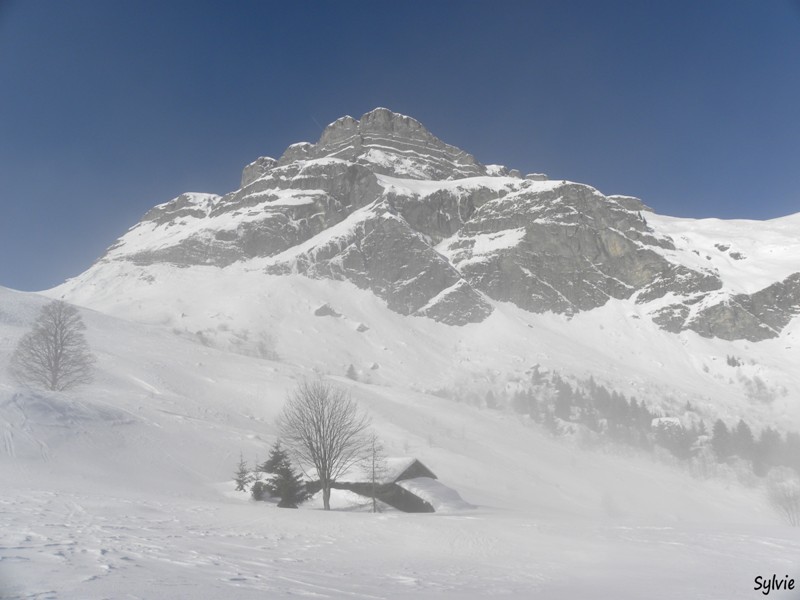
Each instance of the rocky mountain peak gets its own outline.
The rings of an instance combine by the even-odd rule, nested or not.
[[[689,329],[710,337],[756,341],[778,336],[800,312],[800,267],[791,259],[771,277],[760,277],[761,287],[739,285],[741,269],[758,276],[763,267],[738,233],[717,238],[716,228],[708,236],[686,237],[686,226],[660,217],[636,197],[604,194],[588,185],[556,180],[534,173],[525,176],[498,165],[483,166],[467,153],[438,139],[417,120],[380,107],[356,119],[347,115],[329,124],[316,144],[305,142],[290,145],[279,160],[262,156],[244,168],[241,188],[225,195],[185,194],[154,208],[107,252],[97,265],[122,260],[142,267],[157,264],[226,266],[259,258],[266,273],[346,280],[372,292],[397,313],[429,317],[454,326],[485,320],[494,310],[494,302],[509,302],[529,312],[573,315],[616,302],[626,302],[632,311],[649,316],[660,328],[677,333]],[[785,256],[797,256],[792,237]]]
[[[286,166],[298,161],[325,158],[335,158],[366,166],[375,173],[406,178],[432,180],[456,179],[487,174],[486,168],[467,152],[443,142],[431,133],[416,119],[382,108],[377,108],[365,114],[358,120],[350,116],[339,118],[327,127],[316,144],[303,143],[290,145],[276,165]]]
[[[434,144],[443,144],[434,136],[416,119],[397,113],[385,108],[380,107],[364,114],[359,121],[348,115],[338,119],[326,127],[318,143],[322,147],[334,145],[358,135],[384,135],[394,138],[413,139]]]

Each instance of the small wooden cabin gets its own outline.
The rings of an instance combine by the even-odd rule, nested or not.
[[[377,499],[401,511],[418,513],[435,511],[430,503],[411,492],[398,485],[396,482],[423,477],[433,479],[438,479],[436,475],[418,459],[410,457],[394,457],[386,459],[384,467],[376,477],[374,492]],[[354,492],[367,498],[371,498],[373,493],[373,485],[371,473],[367,469],[359,468],[346,473],[331,485],[332,489],[342,489]],[[306,484],[307,489],[313,493],[319,489],[319,481]]]

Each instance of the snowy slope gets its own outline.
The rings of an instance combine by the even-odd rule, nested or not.
[[[659,234],[669,236],[675,243],[675,251],[664,251],[665,256],[692,269],[711,268],[718,272],[724,284],[724,291],[739,293],[753,293],[798,271],[798,262],[800,255],[800,213],[766,221],[676,218],[654,214],[647,214],[647,220]]]
[[[688,401],[705,411],[705,419],[723,417],[729,422],[744,418],[755,424],[800,430],[800,381],[791,365],[800,360],[797,327],[791,327],[779,338],[755,343],[704,338],[691,331],[674,334],[661,330],[647,316],[647,307],[631,302],[614,303],[567,318],[561,315],[528,313],[509,303],[493,303],[496,309],[487,320],[456,328],[423,318],[407,317],[389,311],[381,300],[347,282],[313,279],[296,275],[270,276],[262,271],[271,258],[233,264],[225,268],[196,266],[176,269],[168,265],[135,266],[117,261],[92,270],[48,293],[108,313],[202,339],[214,347],[257,355],[260,342],[270,339],[277,354],[289,363],[335,375],[343,375],[351,363],[368,382],[419,391],[472,389],[481,395],[511,389],[536,364],[578,380],[592,378],[613,388],[673,414]],[[752,399],[750,384],[757,376],[769,389],[769,402]],[[342,317],[315,317],[314,310],[329,303]],[[741,357],[744,364],[734,368],[725,363],[728,355]],[[358,332],[360,324],[370,329]]]
[[[288,343],[281,363],[214,349],[163,328],[134,323],[83,310],[89,341],[98,356],[97,383],[68,393],[31,392],[14,385],[5,374],[9,352],[46,299],[0,289],[0,424],[4,442],[0,449],[0,581],[4,598],[105,598],[125,594],[150,598],[284,597],[311,594],[327,597],[484,597],[488,596],[573,598],[588,592],[614,598],[739,597],[756,573],[791,570],[800,546],[800,537],[781,527],[755,490],[731,481],[700,481],[673,466],[634,456],[588,451],[550,436],[511,415],[460,405],[386,380],[381,386],[336,378],[370,414],[390,454],[416,456],[435,471],[443,483],[477,508],[423,515],[278,510],[274,505],[255,504],[232,496],[230,478],[239,454],[264,457],[275,436],[274,419],[288,390],[312,369],[294,361]],[[347,320],[324,317],[318,327],[349,329]],[[419,368],[422,380],[435,380],[438,363]],[[347,295],[377,311],[351,290]],[[305,292],[333,294],[310,286]],[[376,330],[392,325],[374,320]],[[410,333],[398,346],[422,333]]]

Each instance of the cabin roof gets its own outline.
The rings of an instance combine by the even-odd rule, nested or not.
[[[435,478],[433,472],[417,459],[413,457],[389,457],[385,459],[381,472],[377,473],[376,482],[381,484],[394,483],[403,476],[403,474],[416,464],[423,470],[431,475]],[[372,480],[371,467],[368,465],[354,467],[349,470],[338,478],[338,481],[355,483],[356,482],[368,482]],[[422,474],[412,474],[411,477],[418,477]]]

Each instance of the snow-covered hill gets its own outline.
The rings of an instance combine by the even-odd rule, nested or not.
[[[790,570],[800,544],[773,516],[757,488],[748,489],[731,480],[697,480],[680,468],[627,453],[596,452],[554,438],[513,414],[465,406],[403,385],[403,372],[419,371],[419,382],[434,381],[442,364],[431,351],[416,364],[371,370],[372,384],[335,377],[369,413],[390,454],[417,456],[476,509],[430,515],[372,514],[357,512],[286,511],[236,497],[230,481],[239,453],[263,458],[275,435],[274,419],[289,389],[312,372],[292,355],[315,339],[322,346],[311,360],[324,369],[323,355],[341,351],[336,334],[356,329],[348,317],[304,317],[307,329],[276,339],[298,339],[296,346],[278,347],[282,363],[218,349],[160,326],[136,324],[84,309],[87,337],[99,360],[96,383],[68,393],[35,392],[18,387],[5,376],[10,351],[47,299],[0,289],[0,429],[4,438],[0,453],[0,578],[4,598],[104,598],[125,594],[150,598],[279,597],[312,593],[328,597],[483,597],[502,593],[510,597],[574,598],[593,588],[615,598],[657,597],[735,597],[750,586],[755,573]],[[346,313],[361,304],[376,315],[364,339],[407,318],[381,308],[371,295],[349,284],[275,277],[278,284],[305,283],[304,294],[340,296],[344,285],[353,303],[336,307]],[[421,346],[452,327],[418,318],[436,329],[428,332],[409,330],[392,348],[372,347],[388,356],[403,357],[402,347],[413,342]],[[453,349],[463,362],[470,358],[468,343]],[[285,327],[301,327],[299,315]]]
[[[177,269],[169,265],[132,266],[126,263],[111,263],[81,280],[81,287],[68,295],[69,300],[198,340],[213,347],[255,356],[270,356],[274,351],[284,362],[336,376],[344,375],[351,363],[364,381],[414,391],[474,391],[482,397],[489,391],[501,396],[529,378],[530,369],[536,365],[579,379],[594,377],[597,381],[673,414],[688,401],[702,410],[704,419],[722,417],[732,423],[742,417],[755,424],[800,429],[800,383],[792,366],[798,361],[797,326],[794,322],[780,338],[757,342],[708,339],[693,332],[669,333],[649,320],[642,305],[614,303],[572,316],[529,313],[509,303],[495,303],[492,315],[482,322],[456,327],[425,318],[404,316],[390,310],[380,299],[348,282],[265,274],[256,260],[226,267],[194,266]],[[758,378],[769,389],[767,398],[753,399],[751,383]],[[315,311],[326,304],[341,316],[316,316]],[[740,356],[743,364],[731,367],[725,357]]]

